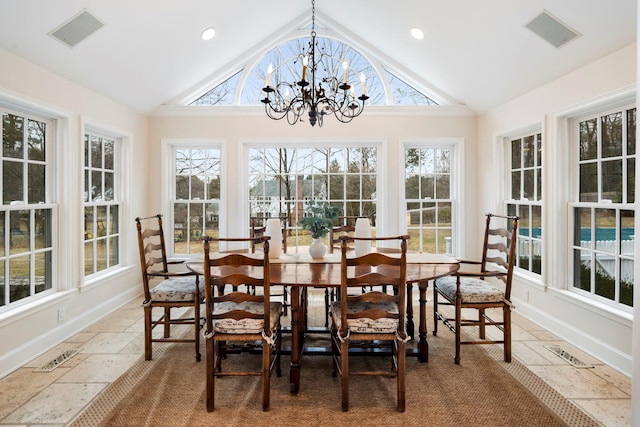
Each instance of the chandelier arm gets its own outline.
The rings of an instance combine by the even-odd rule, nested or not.
[[[361,114],[364,110],[365,103],[368,98],[364,93],[356,99],[353,93],[353,89],[348,80],[348,66],[345,60],[343,64],[344,74],[342,80],[331,74],[331,68],[323,61],[333,57],[322,49],[316,52],[317,44],[315,26],[315,0],[312,0],[312,14],[311,37],[308,50],[300,55],[303,59],[301,80],[295,83],[281,82],[276,82],[274,86],[270,86],[271,76],[273,70],[271,64],[267,73],[266,86],[262,89],[265,93],[265,98],[261,100],[265,105],[265,111],[268,117],[275,120],[280,120],[286,117],[290,125],[296,124],[306,113],[309,123],[313,126],[317,123],[322,127],[324,115],[334,115],[339,122],[347,123]],[[326,76],[319,78],[320,64]],[[362,88],[364,92],[364,79]],[[282,96],[285,89],[286,95]],[[318,57],[316,62],[316,53]]]

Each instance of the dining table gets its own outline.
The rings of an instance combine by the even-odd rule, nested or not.
[[[291,342],[290,365],[290,393],[299,393],[302,365],[301,361],[304,351],[304,336],[307,331],[306,316],[306,299],[307,289],[311,287],[338,288],[341,284],[341,252],[327,253],[321,258],[312,258],[308,252],[308,247],[300,246],[289,248],[277,258],[270,256],[270,285],[291,287]],[[413,252],[407,252],[407,267],[406,271],[407,293],[407,334],[412,337],[415,331],[413,319],[413,288],[416,284],[419,291],[419,317],[418,340],[416,348],[408,350],[408,356],[417,356],[420,362],[428,362],[428,351],[426,313],[426,293],[429,281],[456,272],[459,267],[459,261],[455,258],[447,255]],[[203,261],[190,261],[185,264],[192,271],[201,275],[205,274]],[[399,256],[399,250],[392,248],[373,248],[374,251]],[[216,275],[214,266],[209,274]]]

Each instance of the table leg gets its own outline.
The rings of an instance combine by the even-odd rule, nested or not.
[[[426,311],[426,295],[428,284],[428,282],[422,282],[418,284],[419,290],[419,309],[420,313],[419,336],[418,348],[419,352],[419,356],[418,357],[420,362],[428,362],[428,351],[427,334]]]
[[[300,287],[296,286],[291,286],[291,312],[291,353],[290,357],[291,361],[290,366],[290,393],[295,394],[299,392],[300,382],[300,373],[301,365],[300,361],[301,357],[300,335],[300,309],[301,305],[300,296]]]
[[[413,301],[412,294],[413,284],[408,282],[407,286],[407,290],[406,294],[407,298],[406,305],[406,329],[407,335],[413,338],[415,329],[413,318],[413,310],[412,299]]]

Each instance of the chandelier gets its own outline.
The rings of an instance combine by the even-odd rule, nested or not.
[[[317,123],[322,126],[324,116],[333,114],[337,120],[346,124],[363,112],[365,101],[369,98],[365,91],[365,77],[362,72],[360,76],[361,88],[361,95],[356,98],[353,86],[348,83],[348,65],[347,61],[342,62],[343,74],[341,82],[336,76],[327,66],[327,62],[322,59],[331,56],[322,49],[317,49],[315,25],[315,0],[312,0],[312,15],[311,38],[308,49],[300,54],[298,58],[302,57],[301,80],[293,83],[277,81],[271,86],[271,80],[274,69],[271,63],[268,68],[266,80],[266,86],[262,89],[266,97],[260,101],[265,104],[265,111],[268,117],[275,120],[280,120],[286,117],[290,125],[296,124],[307,113],[309,122],[313,126]]]

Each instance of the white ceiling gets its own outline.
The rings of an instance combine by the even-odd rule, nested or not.
[[[430,89],[441,98],[467,105],[477,112],[482,112],[634,42],[636,38],[636,0],[320,0],[316,0],[317,21],[347,39],[343,40],[395,69],[400,76],[425,91]],[[243,61],[274,43],[298,27],[310,23],[311,0],[0,0],[0,47],[144,113],[152,113],[159,105],[175,103],[211,82],[220,82]],[[558,50],[524,26],[545,9],[582,35]],[[106,25],[70,49],[47,34],[85,9]],[[201,31],[208,26],[216,28],[216,37],[207,43],[199,38]],[[426,37],[419,42],[408,35],[411,27],[423,28]]]

